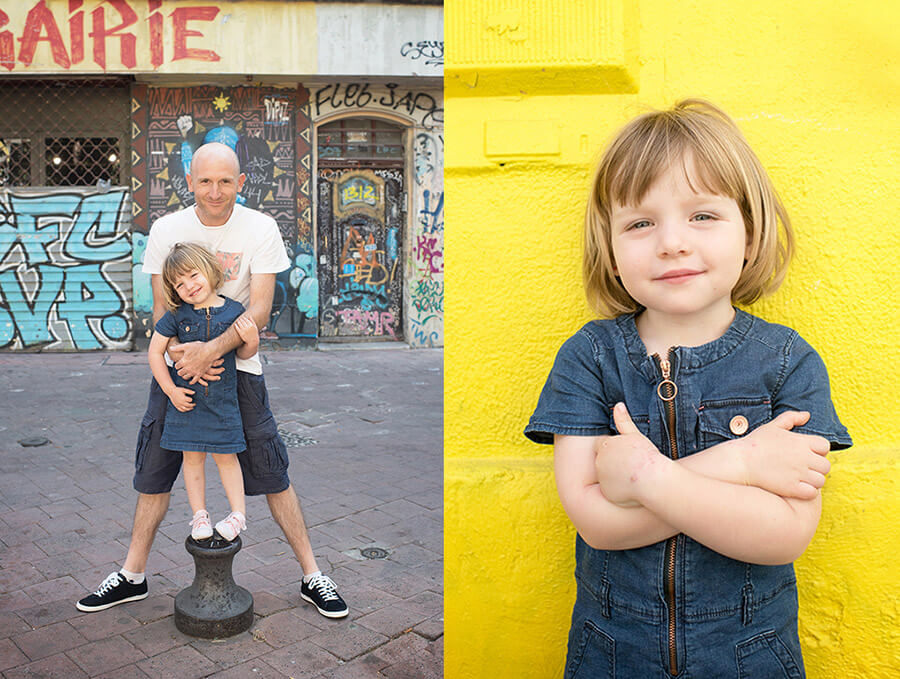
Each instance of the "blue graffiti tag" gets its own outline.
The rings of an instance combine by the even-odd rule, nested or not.
[[[128,238],[129,209],[124,204],[127,192],[121,189],[98,193],[90,189],[81,193],[70,190],[20,194],[0,193],[0,254],[0,347],[14,346],[18,337],[21,348],[61,340],[61,348],[98,349],[127,341],[130,331],[127,309],[127,292],[115,287],[110,266],[124,274],[130,267],[131,248]]]

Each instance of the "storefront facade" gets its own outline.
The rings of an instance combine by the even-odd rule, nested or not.
[[[322,341],[384,341],[419,347],[443,344],[443,184],[442,11],[439,5],[417,3],[213,2],[166,2],[159,0],[112,0],[92,6],[77,0],[30,1],[0,8],[0,347],[6,351],[125,349],[146,347],[151,325],[150,281],[139,269],[149,229],[157,217],[193,204],[186,180],[191,155],[203,142],[218,141],[234,147],[247,178],[240,201],[276,219],[293,265],[279,275],[266,340],[279,347],[313,346]]]

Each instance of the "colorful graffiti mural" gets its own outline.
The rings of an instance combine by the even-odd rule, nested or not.
[[[402,278],[398,273],[401,247],[401,203],[403,172],[397,169],[355,170],[320,168],[318,190],[319,237],[326,258],[320,267],[322,275],[322,317],[320,327],[320,336],[333,336],[402,338],[401,317]]]
[[[439,346],[443,344],[443,306],[444,272],[443,258],[444,242],[443,137],[434,131],[420,131],[415,138],[415,182],[414,205],[416,217],[413,224],[414,239],[412,245],[409,290],[410,311],[409,315],[410,343],[414,346]]]
[[[406,339],[412,346],[430,347],[443,345],[443,267],[444,221],[443,160],[444,152],[442,99],[439,91],[406,89],[395,84],[378,85],[371,83],[346,82],[324,85],[310,94],[310,106],[314,119],[338,113],[377,111],[404,115],[414,122],[408,138],[414,147],[411,217],[408,227],[408,246],[404,271],[406,285],[404,304]],[[322,325],[337,323],[342,318],[322,313]],[[327,169],[320,169],[320,182],[329,177]],[[325,207],[321,192],[319,198],[319,215]],[[370,319],[369,327],[375,330],[376,324]]]
[[[272,216],[278,224],[294,267],[278,275],[272,314],[264,337],[271,340],[315,337],[317,308],[309,304],[311,286],[309,282],[317,277],[312,252],[309,174],[310,161],[308,103],[308,91],[302,88],[291,89],[201,86],[184,88],[142,88],[143,101],[134,101],[132,106],[136,119],[143,115],[141,124],[147,131],[136,130],[133,141],[136,150],[133,166],[135,187],[146,188],[145,204],[135,206],[141,226],[146,229],[160,216],[193,204],[193,196],[186,185],[191,159],[198,146],[211,141],[225,143],[235,150],[247,179],[238,201]],[[143,335],[149,336],[149,284],[135,267],[135,309]],[[140,239],[136,239],[134,262],[139,263]]]
[[[131,247],[129,240],[131,209],[129,193],[126,188],[107,189],[0,190],[0,348],[18,350],[61,350],[128,349],[131,343]]]

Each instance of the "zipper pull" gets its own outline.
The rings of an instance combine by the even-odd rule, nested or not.
[[[660,358],[660,367],[663,379],[658,385],[657,389],[657,393],[660,399],[666,402],[672,401],[676,397],[678,389],[676,384],[670,379],[671,371],[671,366],[670,361],[666,358]],[[666,385],[666,395],[663,394],[663,386]]]
[[[207,307],[206,310],[206,319],[209,320],[210,320],[211,316],[209,307]]]

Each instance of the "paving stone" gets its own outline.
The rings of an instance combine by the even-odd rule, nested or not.
[[[206,640],[194,640],[190,645],[202,654],[219,668],[224,669],[240,664],[253,659],[271,650],[271,646],[261,641],[253,634],[251,630],[226,639]]]
[[[157,620],[174,614],[174,597],[166,594],[161,595],[152,595],[143,600],[128,603],[122,605],[127,606],[128,614],[143,624]]]
[[[402,632],[410,629],[432,616],[441,610],[441,598],[435,596],[437,602],[419,599],[419,600],[408,599],[380,609],[356,619],[360,624],[370,629],[390,637],[396,636]]]
[[[120,636],[115,636],[110,639],[105,639],[88,643],[77,648],[67,651],[67,655],[86,672],[91,676],[102,674],[139,660],[143,654],[133,645]]]
[[[5,594],[0,595],[0,612],[9,611],[15,611],[34,606],[33,600],[20,590],[16,590]]]
[[[131,664],[116,669],[110,672],[97,677],[97,679],[152,679],[135,664]]]
[[[69,575],[58,578],[27,587],[22,590],[38,605],[65,598],[71,598],[75,600],[83,595],[83,589],[81,585]]]
[[[307,638],[321,631],[321,625],[315,625],[295,615],[290,611],[281,611],[265,617],[258,619],[252,630],[253,637],[258,640],[263,641],[273,648],[281,648]]]
[[[323,679],[384,679],[384,675],[380,671],[385,667],[385,663],[374,655],[370,654],[361,656],[347,663],[341,665],[336,668],[328,670],[319,675]]]
[[[338,666],[339,660],[333,655],[313,644],[301,642],[270,652],[260,658],[282,675],[282,677],[291,677],[295,679],[308,679],[318,676],[321,672]]]
[[[171,649],[189,644],[195,639],[179,631],[175,626],[173,618],[168,617],[161,620],[147,624],[123,634],[124,638],[135,646],[146,656],[153,657]]]
[[[218,669],[214,664],[195,649],[190,646],[182,646],[136,663],[139,668],[155,679],[196,679],[207,676]]]
[[[22,590],[34,584],[45,581],[44,573],[36,569],[30,564],[21,564],[21,565],[0,569],[0,591],[8,592],[15,590]]]
[[[4,679],[89,679],[88,675],[63,653],[56,655],[8,670],[4,672]]]
[[[55,623],[11,638],[20,650],[32,661],[60,653],[76,647],[85,643],[86,639],[66,621]]]
[[[310,641],[327,650],[331,653],[346,661],[379,646],[388,641],[388,637],[350,621],[344,625],[323,631],[310,637]]]
[[[47,603],[16,611],[16,614],[19,616],[33,628],[37,628],[65,620],[67,620],[83,614],[76,609],[72,600],[66,599]]]
[[[253,660],[217,673],[210,675],[208,679],[282,679],[286,676],[258,658],[253,659]]]
[[[257,614],[264,617],[274,613],[292,607],[289,602],[266,591],[252,591],[254,611]]]
[[[128,605],[124,604],[96,612],[90,613],[68,620],[69,624],[88,640],[94,641],[118,635],[141,626],[137,620],[127,613]]]
[[[28,663],[30,659],[10,640],[5,638],[0,640],[0,672],[7,669],[23,664]]]

